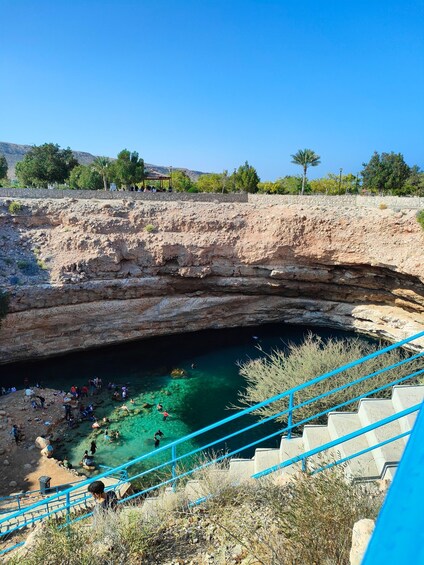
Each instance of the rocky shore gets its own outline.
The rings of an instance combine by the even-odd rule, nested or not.
[[[0,396],[0,496],[6,496],[12,493],[39,489],[39,476],[51,476],[51,486],[76,482],[79,478],[79,474],[72,470],[65,469],[55,457],[48,458],[42,455],[39,448],[35,444],[36,438],[40,436],[48,437],[57,436],[64,421],[64,417],[62,405],[63,398],[59,391],[45,388],[35,389],[35,393],[45,398],[45,410],[33,408],[30,400],[22,389]],[[18,425],[21,435],[21,440],[16,444],[11,432],[13,424]]]

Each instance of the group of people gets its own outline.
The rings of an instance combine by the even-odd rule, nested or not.
[[[119,387],[113,383],[109,383],[108,385],[108,389],[114,391],[112,396],[112,400],[117,401],[126,400],[129,392],[128,387],[125,386]]]
[[[73,385],[70,389],[70,393],[74,399],[78,400],[78,399],[86,397],[95,395],[101,392],[103,385],[102,379],[98,377],[93,378],[88,380],[88,386],[86,385],[81,386],[81,387]]]

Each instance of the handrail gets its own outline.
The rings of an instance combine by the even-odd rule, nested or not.
[[[329,449],[374,430],[419,410],[424,403],[420,403],[409,408],[380,420],[343,436],[284,461],[265,470],[254,474],[250,477],[256,479],[274,472],[289,466],[295,463],[300,462]],[[377,448],[378,444],[373,447]]]
[[[422,524],[422,493],[424,477],[424,403],[415,421],[411,435],[391,486],[387,494],[376,523],[374,531],[362,562],[363,565],[381,565],[389,563],[424,563],[424,550]]]
[[[241,445],[234,449],[214,459],[214,461],[223,460],[287,431],[289,437],[294,428],[344,405],[350,404],[371,392],[367,392],[296,423],[292,423],[292,414],[296,410],[323,398],[397,367],[405,365],[424,356],[424,351],[417,353],[410,357],[399,362],[339,386],[327,392],[306,400],[296,405],[293,403],[294,394],[372,359],[424,337],[424,331],[412,336],[317,377],[311,380],[242,410],[234,414],[145,454],[135,458],[114,468],[109,468],[92,478],[80,481],[77,484],[14,512],[0,519],[0,525],[22,516],[39,511],[43,505],[48,509],[48,505],[56,504],[63,498],[68,499],[74,495],[75,491],[87,486],[93,481],[119,474],[120,480],[119,485],[124,479],[129,482],[170,465],[172,471],[170,479],[156,484],[131,495],[126,500],[143,495],[167,484],[175,485],[175,481],[191,474],[197,470],[210,464],[209,462],[183,473],[176,474],[176,464],[180,461],[203,451],[236,436],[273,420],[278,416],[287,415],[288,419],[288,425],[273,433],[245,445]],[[289,402],[288,408],[264,419],[248,425],[194,449],[190,449],[187,453],[177,454],[177,447],[183,444],[187,444],[198,437],[269,405],[284,398],[288,398]],[[145,462],[151,458],[158,460],[167,453],[171,454],[170,458],[166,457],[164,462],[145,470],[140,471],[136,469],[135,475],[125,478],[121,473],[126,473],[129,468]],[[370,391],[376,392],[424,373],[423,368]],[[61,509],[72,508],[72,504],[64,504]],[[31,520],[26,520],[24,526],[28,524]],[[20,529],[22,525],[15,528]],[[0,532],[0,536],[5,534]]]

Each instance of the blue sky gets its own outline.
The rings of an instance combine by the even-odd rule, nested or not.
[[[301,148],[311,148],[321,156],[322,164],[310,170],[310,177],[324,176],[329,172],[358,172],[375,150],[402,152],[408,164],[424,167],[424,0],[52,0],[0,0],[1,25],[0,40],[0,141],[35,144],[53,141],[61,146],[114,157],[123,148],[138,151],[146,162],[209,171],[233,170],[246,160],[256,168],[263,181],[301,172],[291,161],[290,155]]]

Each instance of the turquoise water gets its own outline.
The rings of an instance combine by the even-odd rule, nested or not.
[[[115,466],[155,449],[153,435],[160,428],[164,434],[160,446],[164,446],[177,439],[234,413],[228,406],[237,403],[238,392],[244,388],[244,381],[238,372],[238,363],[265,355],[257,349],[258,343],[265,352],[277,347],[282,349],[287,341],[299,342],[310,328],[280,324],[224,330],[213,330],[152,339],[34,362],[0,367],[0,382],[5,386],[15,386],[22,388],[24,378],[28,378],[31,385],[39,381],[45,386],[68,391],[72,385],[83,386],[90,378],[101,377],[104,385],[101,394],[83,400],[83,404],[93,401],[96,406],[95,415],[97,419],[110,418],[109,430],[119,430],[120,439],[112,442],[105,440],[102,432],[92,430],[90,422],[82,422],[78,428],[66,431],[56,453],[59,458],[67,457],[77,468],[85,450],[89,449],[91,440],[96,438],[97,448],[95,458],[96,464]],[[129,395],[125,403],[131,415],[124,415],[123,403],[111,400],[112,392],[107,389],[108,381],[129,387]],[[325,329],[313,328],[312,332],[323,337],[354,337],[351,333]],[[248,415],[249,421],[242,419],[225,427],[225,434],[256,420]],[[242,438],[251,441],[264,435],[265,431],[263,425]],[[188,376],[183,379],[173,379],[170,372],[176,368],[183,369]],[[170,415],[166,422],[155,407],[160,402]],[[224,445],[217,445],[216,449],[231,449],[235,444],[230,440]],[[275,438],[266,442],[267,446],[277,446],[279,439]],[[278,430],[274,424],[266,424],[269,432]],[[184,448],[184,453],[198,444],[192,442]],[[211,431],[207,437],[208,442],[216,437]],[[142,408],[147,402],[152,408]]]

